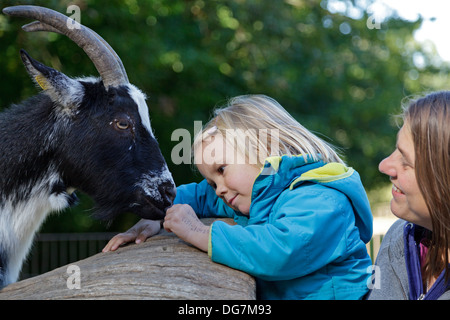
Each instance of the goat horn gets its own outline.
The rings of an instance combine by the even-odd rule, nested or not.
[[[33,22],[22,26],[22,29],[27,32],[45,31],[63,34],[61,31],[47,24],[40,21],[35,21]],[[108,48],[111,54],[112,54],[119,65],[125,78],[126,78],[126,83],[128,83],[128,79],[125,68],[124,67],[120,58],[110,45],[99,35],[94,31],[88,27],[84,26],[83,27],[85,28],[95,36],[98,40],[102,42],[104,46]]]
[[[24,5],[4,8],[3,13],[12,16],[17,16],[31,18],[38,20],[38,21],[24,26],[23,29],[28,32],[37,31],[48,31],[60,33],[65,35],[82,48],[94,64],[102,79],[105,87],[116,86],[129,83],[123,64],[118,56],[107,42],[96,33],[87,27],[77,23],[72,24],[76,27],[69,28],[67,23],[70,18],[62,14],[50,9],[42,7]]]

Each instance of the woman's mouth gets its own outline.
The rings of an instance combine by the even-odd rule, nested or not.
[[[398,194],[404,195],[404,194],[401,189],[400,190],[397,186],[393,185],[392,190],[393,195]]]

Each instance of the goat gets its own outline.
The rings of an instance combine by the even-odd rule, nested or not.
[[[112,48],[95,32],[80,24],[75,28],[68,28],[67,16],[46,8],[31,6],[15,6],[2,9],[4,14],[39,20],[22,27],[26,31],[49,31],[63,33],[84,50],[96,67],[101,78],[72,78],[33,59],[22,49],[21,57],[28,73],[43,91],[18,105],[14,105],[0,114],[0,288],[16,281],[35,234],[50,211],[59,211],[77,202],[74,190],[80,190],[92,198],[96,204],[94,218],[109,220],[124,212],[132,212],[143,218],[156,220],[164,218],[166,208],[172,205],[176,192],[175,185],[151,128],[149,116],[144,94],[129,82],[121,61]]]

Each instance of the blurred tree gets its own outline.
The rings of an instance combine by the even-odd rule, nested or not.
[[[344,13],[331,13],[327,0],[299,0],[269,1],[247,0],[78,0],[22,1],[0,0],[0,7],[21,4],[41,5],[65,13],[69,4],[77,4],[81,9],[81,22],[94,30],[107,40],[122,59],[131,82],[147,93],[152,125],[177,184],[201,180],[190,164],[174,165],[170,158],[171,150],[179,141],[171,141],[171,133],[177,128],[186,128],[193,134],[195,120],[207,122],[214,107],[225,102],[227,98],[240,94],[263,93],[275,98],[296,118],[308,128],[342,149],[348,164],[360,172],[363,182],[368,189],[376,187],[387,180],[377,170],[378,162],[394,149],[397,127],[390,115],[399,113],[402,99],[411,94],[442,88],[449,68],[414,41],[412,34],[421,24],[421,20],[409,22],[393,16],[384,21],[379,28],[369,28],[367,22],[369,16],[364,8],[358,6],[359,1],[342,0],[345,8],[359,11],[360,18],[351,18]],[[20,48],[25,48],[34,58],[71,76],[96,75],[96,70],[82,50],[63,36],[49,33],[26,34],[19,28],[27,21],[0,16],[0,72],[5,80],[0,87],[0,109],[37,93],[21,63],[18,52]],[[91,206],[90,199],[83,195],[81,205],[46,223],[43,231],[86,231],[103,230],[106,225],[92,221],[85,213]],[[111,229],[122,230],[132,225],[138,219],[130,215],[126,215],[112,224]],[[423,63],[417,66],[418,55]]]

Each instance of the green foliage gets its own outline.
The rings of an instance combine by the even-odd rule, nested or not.
[[[195,120],[208,121],[213,108],[232,96],[250,93],[264,93],[276,99],[297,119],[306,127],[342,149],[348,164],[360,172],[363,182],[368,189],[377,187],[387,180],[377,170],[379,161],[394,149],[397,127],[391,116],[399,113],[402,99],[406,96],[424,91],[440,89],[446,80],[447,65],[436,63],[436,59],[414,42],[412,35],[422,22],[409,22],[393,17],[383,22],[380,29],[368,29],[366,22],[369,16],[363,8],[358,8],[362,13],[362,19],[353,19],[341,14],[334,14],[327,10],[327,1],[311,0],[260,1],[256,0],[122,0],[44,1],[20,1],[46,6],[65,13],[68,4],[77,4],[81,9],[81,21],[106,39],[121,57],[131,82],[147,93],[152,125],[177,184],[200,180],[190,165],[174,165],[170,160],[171,150],[179,141],[171,141],[171,133],[178,128],[185,128],[193,132]],[[83,51],[64,36],[44,33],[27,34],[20,29],[21,25],[28,22],[17,18],[12,19],[0,14],[0,72],[4,80],[0,88],[0,109],[37,93],[19,59],[19,49],[24,48],[36,59],[71,76],[96,75],[96,70]],[[104,225],[88,220],[85,212],[91,205],[90,200],[83,196],[82,205],[46,224],[45,231],[89,231],[103,229]],[[110,227],[122,231],[137,219],[126,215]],[[416,67],[414,59],[419,54],[426,64]],[[18,1],[2,0],[1,7],[18,4]],[[346,1],[347,6],[355,6],[351,1]]]

